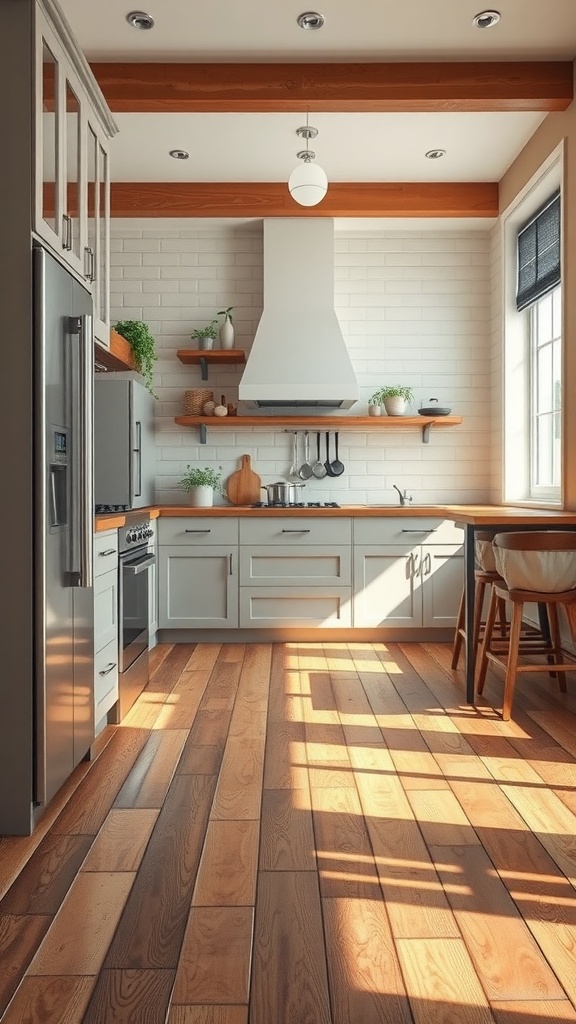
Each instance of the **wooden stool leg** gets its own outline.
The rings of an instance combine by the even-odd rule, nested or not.
[[[478,647],[480,635],[483,607],[486,587],[486,583],[481,580],[476,583],[475,602],[474,629],[473,641],[475,658]]]
[[[461,631],[464,627],[465,609],[465,590],[463,589],[459,610],[454,640],[451,666],[452,670],[457,668],[462,645],[463,637]]]
[[[502,598],[498,598],[498,615],[500,626],[500,636],[505,639],[507,635],[507,627],[508,627],[506,615],[506,601]]]
[[[553,649],[556,663],[561,664],[563,660],[561,645],[561,640],[557,607],[555,603],[550,603],[548,607],[548,611]],[[565,693],[567,688],[566,683],[566,673],[559,670],[556,674],[558,678],[559,686],[561,692]]]
[[[503,708],[503,712],[502,716],[504,721],[510,721],[516,679],[520,636],[522,625],[523,602],[519,601],[514,601],[510,633],[510,641],[507,664],[504,691]]]
[[[477,681],[477,691],[480,695],[483,691],[488,663],[487,653],[491,650],[491,645],[492,633],[496,617],[498,599],[495,588],[493,586],[491,593],[488,615],[485,628],[484,637],[481,645]]]

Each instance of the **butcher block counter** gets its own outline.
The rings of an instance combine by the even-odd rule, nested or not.
[[[440,515],[463,526],[469,525],[479,528],[486,527],[523,526],[548,528],[576,525],[576,511],[567,511],[492,505],[404,505],[343,505],[338,508],[303,508],[299,507],[257,508],[249,506],[215,506],[208,508],[194,508],[188,505],[170,505],[154,506],[125,513],[102,514],[95,517],[94,529],[98,532],[122,527],[130,519],[167,517],[231,517],[300,516],[304,514],[308,517],[374,517],[421,516]]]

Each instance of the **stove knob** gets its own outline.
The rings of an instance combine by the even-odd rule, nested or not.
[[[126,534],[126,543],[128,544],[132,543],[132,531],[128,531]]]

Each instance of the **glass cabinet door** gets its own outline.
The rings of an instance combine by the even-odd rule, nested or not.
[[[95,309],[94,313],[95,335],[102,344],[109,345],[109,157],[107,151],[99,140],[98,145],[97,178],[98,186],[97,216],[96,269]]]
[[[65,100],[64,197],[63,234],[62,247],[81,264],[80,210],[81,190],[81,168],[80,164],[81,142],[81,115],[80,102],[70,82],[65,80]]]
[[[57,186],[58,176],[58,138],[59,128],[58,105],[58,63],[45,39],[42,39],[42,76],[40,84],[40,130],[41,134],[39,160],[40,196],[39,194],[40,214],[43,225],[55,236],[59,235],[60,212],[60,199]]]
[[[87,127],[87,183],[85,200],[86,204],[86,243],[84,251],[84,276],[88,282],[95,284],[97,277],[96,269],[98,217],[97,213],[98,191],[97,171],[98,163],[98,139],[89,121]]]

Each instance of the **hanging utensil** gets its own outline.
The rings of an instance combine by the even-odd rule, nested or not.
[[[329,452],[329,444],[330,432],[326,430],[326,460],[324,464],[326,471],[327,476],[333,476]]]
[[[336,458],[332,461],[331,466],[331,476],[339,476],[343,474],[345,470],[345,466],[339,459],[338,447],[339,439],[339,433],[337,430],[335,433],[335,448]]]
[[[312,476],[313,470],[309,460],[309,432],[305,430],[304,445],[304,462],[300,467],[298,475],[302,479],[307,480]]]
[[[293,479],[298,478],[299,475],[298,470],[298,432],[294,430],[293,435],[293,455],[292,464],[289,470],[288,476]]]
[[[325,477],[327,473],[324,463],[321,460],[320,451],[321,434],[319,430],[317,433],[317,460],[312,467],[312,471],[315,478],[321,479]]]

